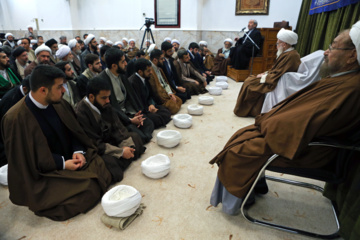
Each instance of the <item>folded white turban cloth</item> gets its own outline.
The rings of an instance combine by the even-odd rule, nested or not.
[[[87,46],[92,40],[93,39],[96,37],[92,34],[87,35],[89,36],[84,40],[85,45]]]
[[[8,164],[5,165],[0,168],[0,184],[4,185],[8,185]]]
[[[282,41],[291,45],[295,45],[296,44],[298,39],[298,35],[294,32],[283,28],[278,32],[277,37],[278,39]]]
[[[189,114],[194,115],[202,115],[203,113],[203,106],[200,106],[196,104],[192,104],[188,106],[187,109]]]
[[[199,104],[206,105],[212,105],[214,102],[214,98],[210,96],[200,96],[198,99]]]
[[[136,45],[136,43],[135,39],[130,39],[129,42],[129,44],[132,40]]]
[[[108,40],[104,37],[100,37],[100,40],[103,40],[105,42]]]
[[[228,38],[224,40],[224,44],[225,42],[229,42],[232,46],[233,44],[233,43],[232,39]]]
[[[190,128],[192,125],[192,116],[188,114],[178,114],[173,117],[173,122],[176,127],[181,128]]]
[[[148,158],[141,163],[141,167],[143,174],[150,178],[157,179],[161,178],[167,175],[170,171],[170,161],[169,157],[163,154],[158,154]]]
[[[120,45],[124,46],[123,45],[122,41],[119,41],[115,42],[115,44],[116,46],[120,44]]]
[[[350,37],[352,41],[356,48],[357,56],[358,63],[360,64],[360,21],[359,21],[353,25],[350,31]]]
[[[171,44],[176,43],[180,45],[180,44],[179,40],[175,39],[174,38],[171,42]]]
[[[220,87],[208,87],[207,90],[208,90],[210,95],[221,95],[222,93],[222,88]]]
[[[164,131],[160,131],[157,135],[157,143],[159,146],[163,146],[167,148],[171,148],[176,146],[179,144],[182,137],[180,132],[175,130],[162,130]]]
[[[6,33],[5,38],[6,40],[8,37],[9,36],[13,36],[13,34],[11,33]]]
[[[207,46],[209,44],[205,41],[201,41],[200,40],[199,45],[203,45]]]
[[[77,40],[75,39],[73,39],[69,41],[68,45],[70,49],[74,48],[76,46]]]
[[[108,41],[107,39],[106,44],[109,44],[113,45],[113,42],[109,40]]]
[[[171,38],[170,37],[166,37],[165,39],[164,37],[164,41],[171,41]]]
[[[124,41],[128,42],[130,41],[126,38],[122,38],[122,40],[126,40]]]
[[[51,49],[47,46],[44,44],[40,45],[42,46],[37,47],[35,51],[35,55],[36,55],[41,52],[44,51],[48,51],[51,55]]]
[[[56,53],[56,57],[58,57],[60,59],[64,58],[66,56],[70,53],[71,49],[68,46],[64,45],[59,49],[58,49]]]

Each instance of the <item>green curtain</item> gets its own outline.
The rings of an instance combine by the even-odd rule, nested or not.
[[[329,45],[341,30],[351,28],[352,25],[360,19],[360,2],[344,7],[334,11],[320,13],[318,14],[308,15],[312,0],[303,0],[295,32],[296,31],[298,34],[298,43],[295,48],[299,52],[300,56],[305,56],[319,49],[326,50]]]

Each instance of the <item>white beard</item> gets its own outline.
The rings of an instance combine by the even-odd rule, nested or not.
[[[282,48],[280,50],[279,48],[276,54],[277,58],[276,56],[277,59],[284,51]]]

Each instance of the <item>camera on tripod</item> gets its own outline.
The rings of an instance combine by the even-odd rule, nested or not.
[[[155,24],[155,22],[153,18],[145,18],[145,24],[144,25],[148,28],[153,24]]]

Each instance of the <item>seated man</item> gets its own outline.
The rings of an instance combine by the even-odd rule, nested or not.
[[[174,90],[170,86],[168,81],[164,73],[161,68],[163,64],[164,60],[164,55],[162,51],[158,49],[154,49],[151,53],[150,57],[152,66],[151,71],[151,75],[149,81],[152,91],[154,95],[154,99],[157,104],[165,106],[166,108],[170,110],[171,114],[176,114],[180,109],[183,102],[176,94]]]
[[[84,41],[85,49],[81,54],[81,56],[83,60],[81,64],[82,66],[82,70],[85,70],[87,67],[84,61],[86,55],[90,54],[90,53],[99,55],[100,56],[97,46],[97,41],[95,37],[95,35],[91,34],[90,33]]]
[[[18,46],[14,39],[14,37],[12,33],[6,33],[5,37],[6,41],[2,44],[5,46],[8,46],[13,49],[17,46]]]
[[[4,49],[0,48],[0,100],[5,94],[5,93],[17,85],[21,85],[21,79],[18,79],[17,77],[10,68],[10,62],[9,58],[3,50]]]
[[[210,70],[214,65],[214,56],[210,50],[208,48],[208,43],[205,41],[200,41],[199,44],[199,53],[200,55],[203,59],[203,63],[206,69]]]
[[[87,96],[80,101],[76,108],[76,112],[80,125],[82,126],[89,138],[93,140],[94,144],[98,149],[98,154],[104,159],[105,163],[111,174],[113,182],[120,182],[123,178],[123,173],[133,160],[137,160],[146,148],[145,148],[139,135],[135,133],[130,133],[127,130],[119,120],[112,108],[110,104],[111,86],[103,79],[96,77],[90,80],[87,89]]]
[[[129,80],[133,87],[137,96],[140,101],[142,109],[142,113],[146,114],[147,118],[151,119],[154,124],[155,128],[156,129],[160,127],[164,127],[171,119],[171,112],[164,106],[156,104],[154,98],[154,94],[152,90],[149,82],[150,76],[152,72],[151,62],[145,59],[138,59],[135,63],[135,72],[129,79]]]
[[[171,43],[173,47],[173,51],[174,49],[173,53],[172,58],[176,60],[177,60],[178,56],[177,55],[178,50],[180,50],[180,41],[176,39],[173,39],[171,42]]]
[[[59,60],[56,56],[56,53],[59,48],[58,46],[58,42],[54,39],[53,38],[45,42],[46,47],[47,46],[51,49],[50,56],[50,61],[52,64],[56,64]]]
[[[41,65],[35,68],[31,76],[30,83],[31,91],[7,112],[2,121],[2,130],[6,155],[8,159],[8,183],[11,201],[17,205],[26,206],[38,216],[44,216],[57,221],[63,221],[75,216],[80,213],[85,213],[97,204],[111,182],[111,176],[102,159],[96,153],[90,140],[77,121],[70,105],[61,98],[65,90],[62,84],[66,74],[53,66]]]
[[[242,38],[238,39],[236,38],[237,41],[234,48],[231,48],[230,56],[231,60],[231,65],[236,69],[247,69],[249,66],[249,62],[252,55],[253,45],[253,44],[246,34]],[[256,20],[250,20],[248,24],[248,31],[247,33],[252,40],[260,47],[261,39],[261,34],[259,30],[257,28],[258,24]],[[254,48],[254,56],[256,56],[259,50],[255,47]]]
[[[213,206],[217,206],[222,201],[223,211],[229,214],[234,214],[238,213],[242,200],[250,188],[258,173],[269,157],[275,154],[281,155],[270,165],[280,167],[323,168],[336,158],[337,151],[333,148],[319,147],[308,147],[308,143],[319,137],[329,137],[346,140],[348,135],[358,128],[360,121],[358,114],[358,106],[360,106],[360,41],[360,27],[353,31],[345,30],[337,36],[324,54],[325,60],[322,67],[328,69],[329,75],[288,97],[267,113],[260,115],[256,118],[255,124],[239,130],[232,136],[223,149],[215,158],[210,161],[211,164],[217,163],[219,168],[215,185],[210,201]],[[267,192],[267,187],[260,189],[262,194]]]
[[[105,60],[108,67],[101,73],[97,76],[106,80],[110,84],[112,93],[110,97],[110,102],[121,121],[127,128],[129,131],[138,133],[141,137],[144,143],[148,143],[152,137],[152,133],[154,129],[154,125],[153,122],[141,113],[142,108],[140,103],[133,88],[125,75],[126,73],[126,65],[125,54],[121,50],[112,47],[105,53]]]
[[[91,54],[86,55],[85,60],[84,60],[87,67],[85,71],[78,77],[76,82],[79,92],[81,98],[85,97],[86,96],[87,88],[88,81],[102,72],[102,64],[101,64],[99,56],[96,54],[89,53]]]
[[[21,41],[21,46],[27,51],[28,55],[28,60],[31,62],[35,60],[36,58],[34,50],[30,47],[30,39],[28,38],[22,38]]]
[[[35,50],[36,60],[30,63],[24,70],[24,75],[25,77],[31,74],[33,70],[37,65],[42,64],[44,64],[49,65],[54,64],[50,62],[51,53],[51,49],[47,46],[44,44],[40,46]]]
[[[29,82],[30,76],[28,76],[22,81],[22,85],[19,85],[13,88],[6,93],[3,97],[0,102],[0,122],[7,111],[25,96],[30,90]],[[7,164],[7,159],[5,155],[5,151],[2,137],[1,137],[0,138],[0,167]],[[0,129],[0,136],[1,136],[1,131]]]
[[[297,43],[298,35],[290,30],[281,29],[277,35],[277,50],[278,48],[277,58],[272,68],[267,72],[253,76],[248,77],[244,82],[238,96],[234,112],[238,117],[254,116],[254,117],[260,114],[266,93],[274,90],[280,77],[287,72],[296,72],[301,62],[299,53],[292,47]]]
[[[230,59],[231,60],[229,57],[230,53],[230,49],[233,43],[233,41],[229,38],[228,38],[224,40],[224,47],[219,49],[216,56],[214,60],[214,65],[212,69],[211,70],[212,74],[218,76],[225,75],[226,77],[227,73],[227,67],[230,63]]]
[[[196,95],[205,93],[208,91],[204,88],[207,86],[206,78],[203,76],[192,67],[189,62],[190,62],[190,57],[188,52],[184,49],[180,49],[178,52],[178,60],[174,61],[174,65],[179,79],[183,80],[184,87],[189,90],[191,95]]]
[[[61,62],[63,61],[68,63],[70,67],[73,72],[73,76],[72,80],[76,79],[78,76],[76,71],[75,68],[73,60],[74,57],[71,50],[67,45],[63,45],[58,51],[57,49],[56,55],[59,60],[59,62]]]
[[[65,77],[63,85],[64,89],[65,87],[65,92],[63,95],[63,99],[67,101],[73,108],[75,108],[77,104],[81,99],[76,83],[73,79],[74,77],[74,73],[71,67],[70,66],[69,62],[63,61],[61,61],[54,65],[64,72],[66,77]]]
[[[135,39],[131,39],[129,40],[129,44],[127,56],[131,61],[134,57],[135,59],[136,54],[139,50],[140,49],[136,47],[135,44],[136,44]]]
[[[81,68],[81,62],[83,61],[81,55],[81,49],[80,45],[76,39],[73,39],[69,41],[68,45],[71,50],[71,52],[73,56],[73,60],[72,64],[74,68],[76,75],[74,76],[78,76],[82,73]]]
[[[174,65],[174,59],[172,58],[173,52],[173,47],[169,42],[165,41],[161,44],[161,49],[164,54],[165,59],[163,64],[162,67],[161,67],[172,89],[176,90],[176,95],[185,103],[187,99],[190,99],[191,97],[190,91],[184,87],[183,86],[182,80],[178,78],[178,73],[177,75],[176,69]]]
[[[193,42],[189,44],[188,51],[190,57],[190,61],[189,62],[195,70],[199,72],[200,74],[206,78],[207,85],[209,82],[213,80],[213,76],[209,76],[211,75],[211,72],[205,67],[203,59],[200,55],[199,52],[199,48],[200,48],[198,44],[194,42]]]
[[[143,58],[145,58],[145,54],[143,50],[141,50],[137,52],[135,58],[134,58],[128,62],[127,69],[127,77],[128,77],[132,76],[135,72],[135,63],[138,59]]]

